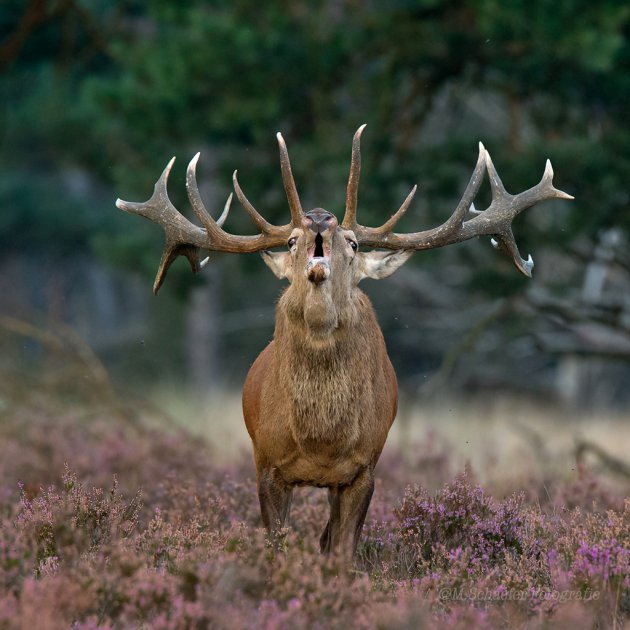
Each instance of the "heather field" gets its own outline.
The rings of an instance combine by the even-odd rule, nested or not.
[[[302,488],[295,493],[291,522],[278,547],[269,546],[260,524],[252,464],[241,440],[242,425],[234,425],[234,440],[223,439],[237,415],[235,403],[207,415],[188,433],[148,410],[140,416],[107,404],[59,403],[27,396],[4,405],[0,420],[0,628],[292,628],[630,628],[630,481],[613,445],[628,444],[623,422],[608,425],[607,438],[590,435],[587,419],[571,434],[567,419],[556,418],[546,440],[543,421],[517,417],[514,404],[508,420],[479,411],[475,419],[457,411],[432,414],[433,422],[405,414],[378,466],[377,488],[368,515],[354,574],[346,577],[332,559],[319,556],[318,540],[326,518],[326,493]]]

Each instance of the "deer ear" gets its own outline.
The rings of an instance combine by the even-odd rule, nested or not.
[[[384,252],[379,251],[363,252],[357,253],[358,262],[359,264],[357,268],[359,275],[358,281],[368,277],[374,279],[380,279],[385,278],[391,275],[409,259],[414,252],[411,250],[397,250]]]
[[[287,278],[290,282],[292,279],[292,260],[289,252],[271,252],[266,250],[261,252],[262,259],[266,264],[279,279]]]

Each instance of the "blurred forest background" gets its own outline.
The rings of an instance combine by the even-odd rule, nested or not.
[[[364,283],[374,303],[406,397],[487,398],[507,394],[565,406],[569,409],[628,409],[630,402],[630,256],[628,252],[630,157],[630,5],[616,0],[513,0],[324,0],[318,1],[2,0],[0,15],[0,401],[3,407],[35,383],[75,397],[85,389],[145,396],[176,390],[201,399],[240,388],[249,365],[272,336],[274,303],[282,287],[256,256],[216,255],[200,275],[193,277],[184,258],[177,261],[157,299],[150,291],[163,243],[158,227],[116,210],[114,199],[145,200],[169,158],[179,156],[169,182],[175,206],[188,213],[184,184],[185,164],[200,150],[199,179],[205,204],[219,214],[231,189],[231,172],[237,168],[246,194],[271,222],[285,222],[289,214],[281,183],[275,131],[281,131],[287,141],[297,184],[305,207],[322,206],[338,215],[343,207],[353,132],[365,122],[359,210],[361,223],[379,226],[399,205],[415,182],[420,190],[400,229],[410,232],[438,225],[453,211],[475,164],[479,139],[486,145],[509,192],[517,193],[538,183],[547,157],[555,167],[555,186],[575,196],[575,202],[547,202],[522,214],[514,229],[522,253],[535,258],[534,279],[524,279],[486,239],[419,254],[389,281]],[[226,227],[236,233],[255,233],[245,213],[236,203]],[[476,207],[490,199],[486,186]]]

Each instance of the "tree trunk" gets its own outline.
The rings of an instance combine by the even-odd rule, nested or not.
[[[186,353],[188,380],[196,394],[201,398],[209,397],[220,385],[220,357],[219,322],[220,310],[218,284],[220,273],[216,262],[208,265],[204,270],[204,275],[208,276],[208,282],[203,285],[194,288],[190,297],[188,311],[186,317]]]

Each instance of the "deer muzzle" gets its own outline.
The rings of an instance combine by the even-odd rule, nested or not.
[[[330,244],[332,235],[338,224],[336,217],[330,213],[321,208],[317,208],[305,214],[303,220],[304,227],[308,229],[311,234],[316,234],[313,240],[309,245],[307,251],[308,255],[305,273],[308,280],[316,285],[320,284],[330,276]]]
[[[307,279],[316,285],[320,284],[330,276],[330,234],[326,240],[321,233],[317,233],[313,242],[308,248],[308,254],[307,263],[305,271]]]
[[[316,285],[318,285],[325,281],[330,275],[330,266],[328,258],[316,257],[314,258],[310,258],[307,263],[305,272],[308,280]]]

